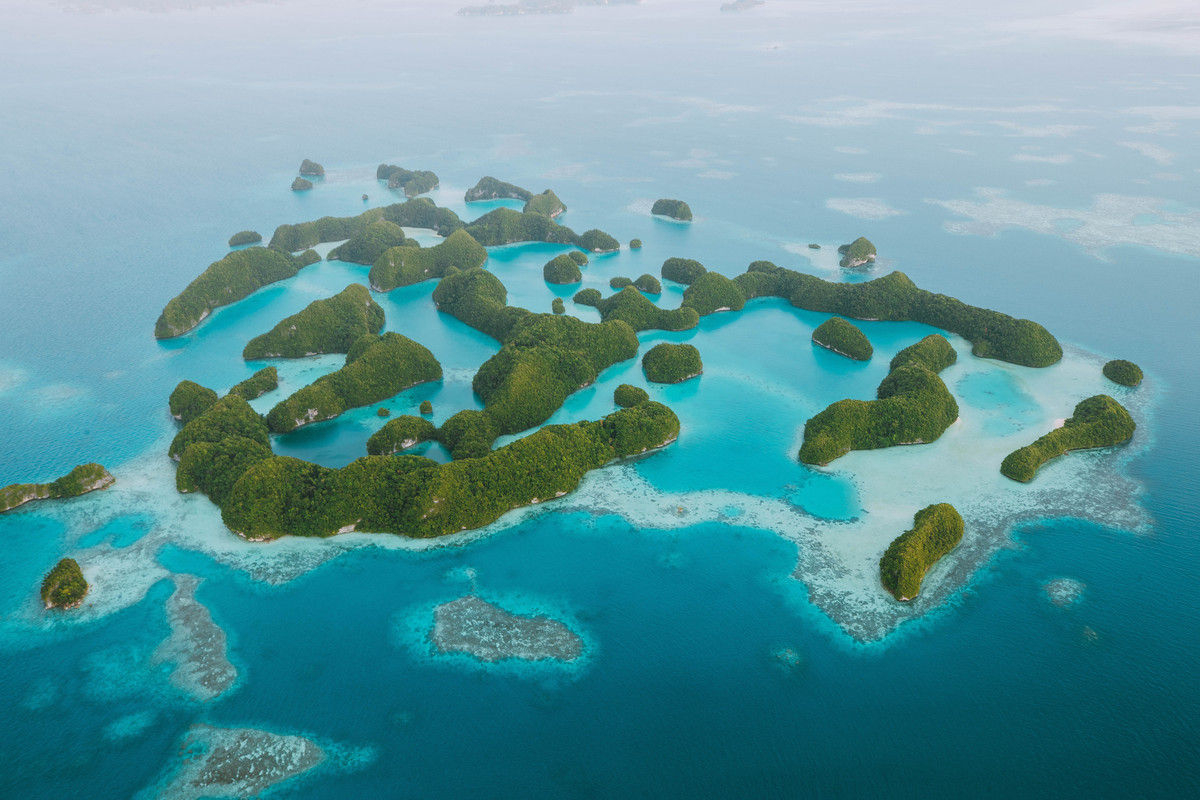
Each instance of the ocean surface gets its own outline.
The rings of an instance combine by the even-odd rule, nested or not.
[[[1102,14],[1084,6],[771,2],[744,13],[720,13],[718,2],[657,2],[502,18],[461,17],[442,3],[8,3],[0,13],[0,484],[50,480],[82,462],[101,461],[118,477],[111,490],[0,516],[0,798],[201,796],[176,779],[197,754],[183,743],[197,724],[307,738],[326,754],[320,765],[271,789],[275,797],[525,797],[1190,796],[1200,793],[1200,607],[1198,329],[1200,79],[1195,43],[1123,6]],[[935,445],[852,454],[819,471],[796,461],[804,421],[836,399],[871,398],[894,353],[935,329],[914,323],[862,323],[877,353],[862,365],[812,346],[810,332],[828,316],[761,299],[681,333],[643,332],[641,345],[684,340],[701,349],[705,375],[677,386],[646,385],[637,358],[614,366],[566,402],[550,423],[603,417],[620,382],[643,385],[682,419],[679,442],[649,458],[589,474],[578,492],[475,533],[431,543],[357,533],[324,541],[241,542],[207,499],[175,492],[166,396],[185,377],[223,392],[264,365],[240,360],[244,342],[314,300],[366,279],[368,267],[323,261],[218,312],[187,336],[158,343],[152,329],[163,304],[226,250],[229,235],[396,202],[374,175],[380,161],[436,171],[442,183],[429,197],[471,219],[504,202],[464,204],[462,193],[484,174],[561,196],[564,225],[644,240],[643,249],[592,258],[582,282],[607,294],[609,277],[657,274],[665,257],[688,256],[732,277],[760,258],[832,280],[864,280],[900,268],[922,287],[1041,322],[1067,346],[1064,363],[1041,371],[976,359],[956,336],[959,363],[943,374],[963,416]],[[276,452],[339,467],[362,455],[381,406],[405,414],[430,399],[436,423],[479,403],[469,381],[498,344],[434,309],[429,282],[377,295],[388,325],[433,350],[447,377],[273,441]],[[584,639],[580,660],[488,663],[432,647],[433,607],[472,593],[513,613],[552,616]],[[998,460],[1101,391],[1127,403],[1140,427],[1127,448],[1064,457],[1023,488],[997,475]],[[932,573],[913,607],[893,602],[877,583],[877,558],[921,506],[950,500],[969,520],[963,545]],[[508,286],[510,303],[545,312],[557,296],[582,320],[599,317],[542,280],[541,266],[564,247],[528,244],[491,249],[487,266]],[[64,555],[77,558],[94,586],[77,612],[44,613],[36,595],[43,574]],[[342,362],[342,357],[278,361],[282,387],[254,403],[261,411]],[[176,576],[188,576],[225,645],[168,613]],[[206,698],[166,642],[237,676],[216,698]],[[838,269],[835,248],[863,234],[879,247],[879,262],[864,275]],[[1143,387],[1126,391],[1099,376],[1106,358],[1131,358],[1148,373]],[[697,218],[688,226],[648,214],[655,197],[687,199]],[[303,157],[325,164],[312,192],[288,191]],[[1194,11],[1167,3],[1155,12],[1178,23]],[[676,307],[683,287],[667,283],[659,304]]]

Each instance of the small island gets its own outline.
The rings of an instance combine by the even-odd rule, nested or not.
[[[639,238],[632,238],[629,243],[629,249],[634,250],[639,249],[643,247],[643,241]]]
[[[682,305],[693,309],[701,316],[721,312],[742,310],[746,302],[746,298],[740,287],[732,280],[718,272],[706,272],[694,279],[684,292]]]
[[[956,509],[950,504],[942,503],[928,506],[915,514],[912,528],[893,541],[880,560],[880,576],[882,584],[899,601],[910,601],[918,596],[924,576],[933,565],[952,550],[963,539],[964,521]]]
[[[577,238],[576,244],[585,251],[600,254],[619,252],[620,244],[614,237],[598,229],[590,229],[581,234]]]
[[[248,401],[253,400],[265,394],[278,388],[278,374],[276,366],[269,366],[255,372],[252,376],[236,384],[229,390],[229,394],[239,396]]]
[[[633,281],[633,286],[643,293],[657,295],[662,293],[662,286],[659,280],[652,275],[644,273]]]
[[[186,425],[199,416],[218,401],[219,397],[216,392],[195,382],[188,380],[183,380],[177,385],[168,398],[168,405],[171,416],[175,419]]]
[[[551,304],[552,314],[560,315],[565,313],[565,305],[563,299],[558,297],[554,297]]]
[[[521,187],[502,181],[490,176],[485,176],[478,181],[475,186],[467,190],[464,197],[465,202],[489,201],[499,199],[512,199],[527,202],[533,197],[533,193]]]
[[[534,213],[543,215],[554,219],[567,211],[566,206],[551,189],[547,189],[540,194],[534,195],[527,200],[523,209],[523,213]]]
[[[842,257],[839,263],[842,268],[858,268],[873,263],[876,258],[876,248],[866,237],[860,237],[851,243],[839,246],[838,252]]]
[[[1130,361],[1118,359],[1109,361],[1103,366],[1102,371],[1105,377],[1118,384],[1128,387],[1137,387],[1142,381],[1144,376],[1140,366]]]
[[[586,266],[589,262],[587,255],[581,251],[577,250],[571,250],[566,254],[580,266]]]
[[[299,170],[299,175],[311,177],[325,177],[325,168],[320,164],[307,158],[303,160]]]
[[[624,288],[608,298],[603,298],[597,289],[588,288],[576,293],[573,299],[576,304],[594,306],[601,314],[601,319],[606,322],[617,320],[625,322],[636,331],[655,329],[671,331],[687,330],[696,327],[699,321],[699,316],[694,309],[684,306],[677,309],[662,309],[638,290],[627,279],[612,279]]]
[[[621,408],[629,408],[649,400],[649,396],[645,389],[628,384],[621,384],[614,391],[614,403]]]
[[[633,280],[624,276],[615,276],[609,279],[609,284],[610,288],[618,291],[628,286],[633,286]]]
[[[548,283],[558,285],[568,285],[582,282],[582,274],[576,261],[567,254],[563,254],[555,257],[546,263],[543,268],[544,280]]]
[[[89,587],[77,562],[70,558],[62,558],[45,577],[41,585],[40,596],[45,608],[75,609],[80,605],[87,593]]]
[[[466,270],[483,266],[488,256],[486,249],[467,230],[457,230],[440,243],[432,247],[422,248],[403,246],[389,248],[374,262],[368,277],[372,288],[378,291],[389,291],[398,287],[411,285],[432,278],[441,278],[453,270]]]
[[[693,220],[692,212],[688,204],[682,200],[661,198],[655,201],[650,212],[656,216],[664,216],[679,221],[689,222]]]
[[[435,439],[438,431],[433,424],[421,416],[403,415],[389,420],[385,425],[368,438],[366,446],[368,455],[390,455],[412,447],[420,443]]]
[[[313,189],[314,184],[308,179],[301,177],[296,177],[291,185],[291,191],[295,192],[306,191]]]
[[[49,483],[11,484],[0,489],[0,513],[7,512],[30,502],[51,499],[63,499],[75,497],[94,491],[105,489],[116,480],[101,464],[89,463],[77,466],[68,473]]]
[[[433,413],[433,406],[430,400],[425,400],[420,403],[419,408],[419,414],[426,416],[431,416]]]
[[[643,370],[648,380],[658,383],[679,383],[700,375],[703,369],[699,351],[693,345],[687,344],[660,343],[651,348],[643,357],[642,362]]]
[[[348,353],[352,345],[365,334],[378,334],[385,324],[384,310],[373,299],[368,289],[360,284],[351,284],[334,297],[314,301],[301,311],[282,320],[268,332],[255,337],[246,344],[241,357],[246,360],[256,360],[270,358],[297,358],[330,353]]]
[[[434,623],[429,638],[441,653],[462,652],[488,664],[508,659],[529,661],[554,660],[567,662],[579,658],[583,650],[582,639],[561,622],[545,616],[525,616],[513,614],[474,595],[470,595],[438,606],[434,611]]]
[[[812,335],[812,342],[847,358],[860,361],[869,361],[873,354],[873,347],[864,333],[855,325],[840,317],[831,317],[815,329]]]
[[[415,197],[433,190],[439,186],[439,177],[431,171],[420,170],[412,171],[396,165],[380,164],[377,170],[377,179],[386,182],[389,189],[402,191],[406,197]]]
[[[400,225],[385,219],[380,219],[372,222],[356,232],[343,244],[329,252],[327,260],[361,264],[371,266],[389,249],[409,243]],[[416,242],[412,242],[412,246],[417,246]]]
[[[243,230],[231,236],[228,242],[229,248],[260,243],[263,237],[258,232],[250,230]]]
[[[1000,473],[1013,480],[1026,483],[1032,481],[1041,465],[1072,450],[1109,447],[1125,443],[1132,438],[1136,425],[1128,411],[1109,395],[1097,395],[1087,398],[1076,405],[1072,416],[1059,427],[1042,436],[1030,445],[1020,448],[1006,456],[1001,465]]]
[[[665,259],[660,271],[663,279],[686,285],[691,284],[707,273],[707,269],[698,260],[675,257]]]

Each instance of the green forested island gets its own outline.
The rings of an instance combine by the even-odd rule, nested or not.
[[[745,305],[746,297],[736,283],[722,274],[710,271],[696,277],[684,292],[682,305],[693,309],[701,316],[724,311],[740,311]]]
[[[1069,451],[1114,446],[1128,442],[1137,427],[1128,411],[1109,395],[1095,395],[1077,404],[1071,417],[1061,426],[1044,435],[1031,444],[1010,453],[1001,464],[1001,473],[1010,479],[1021,482],[1032,481],[1040,465]]]
[[[457,230],[440,243],[430,248],[419,248],[404,246],[389,248],[376,260],[369,273],[370,286],[378,291],[388,291],[397,287],[410,285],[432,278],[440,278],[452,270],[463,270],[481,267],[487,258],[487,250],[465,230]]]
[[[890,371],[878,387],[876,401],[846,399],[834,403],[807,421],[798,460],[807,464],[823,466],[852,450],[874,449],[899,445],[926,443],[936,440],[958,417],[958,404],[937,374],[957,360],[957,354],[943,336],[932,334],[897,354],[890,364]]]
[[[521,187],[502,181],[490,176],[485,176],[478,181],[475,186],[467,190],[464,198],[465,202],[485,201],[505,198],[526,201],[533,197],[533,193]]]
[[[866,265],[873,262],[876,257],[876,248],[866,237],[860,237],[854,241],[839,247],[838,252],[842,257],[839,263],[842,268],[854,268]]]
[[[692,221],[693,217],[692,212],[688,204],[682,200],[662,198],[655,201],[652,207],[651,214],[659,216],[666,216],[679,221]]]
[[[952,550],[962,539],[964,531],[963,518],[951,504],[942,503],[929,506],[916,513],[912,528],[893,541],[880,560],[880,575],[882,584],[897,600],[906,601],[914,599],[919,593],[924,576],[933,565]]]
[[[413,197],[431,191],[439,186],[438,176],[434,172],[421,170],[413,171],[394,165],[380,164],[377,170],[377,179],[386,181],[389,189],[400,190],[408,197]]]
[[[216,402],[219,398],[216,392],[195,382],[188,380],[182,380],[174,389],[168,399],[169,411],[173,418],[186,425],[199,416]]]
[[[643,247],[643,241],[639,238],[632,238],[629,243],[629,249],[634,250],[639,249]]]
[[[691,284],[708,271],[698,260],[675,257],[665,259],[661,269],[661,274],[664,279],[687,285]]]
[[[551,189],[546,189],[541,193],[528,198],[523,209],[523,213],[535,213],[554,218],[566,212],[567,208],[558,196]]]
[[[111,485],[115,479],[102,465],[94,463],[88,463],[76,467],[66,474],[49,483],[11,484],[0,489],[0,513],[12,510],[29,502],[50,499],[62,499],[74,497],[93,491],[104,489]]]
[[[582,274],[578,263],[566,253],[553,258],[543,266],[543,277],[546,282],[557,285],[568,285],[582,282]]]
[[[328,353],[347,353],[355,342],[365,334],[378,334],[385,322],[384,311],[374,300],[366,287],[359,284],[351,284],[334,297],[314,301],[301,311],[280,321],[273,329],[250,340],[244,348],[242,356],[247,360],[271,358],[297,358]]]
[[[627,384],[621,384],[614,391],[614,402],[618,407],[626,408],[634,406],[649,399],[649,396],[645,389]]]
[[[414,446],[422,442],[435,439],[437,434],[437,428],[430,422],[422,417],[409,415],[403,415],[391,419],[381,428],[368,438],[366,446],[368,455],[390,455]]]
[[[278,388],[278,375],[276,366],[269,366],[255,372],[251,377],[244,380],[235,385],[230,389],[229,394],[237,395],[248,401],[252,400]]]
[[[816,344],[850,359],[861,361],[869,361],[873,354],[873,347],[863,332],[855,325],[840,317],[831,317],[815,329],[812,335],[812,341]]]
[[[400,225],[385,219],[376,219],[355,231],[345,243],[329,252],[327,259],[366,265],[372,265],[390,248],[404,245],[408,242]]]
[[[228,242],[229,247],[234,247],[252,244],[256,244],[262,242],[262,236],[258,232],[250,230],[243,230],[231,236]]]
[[[41,585],[40,596],[46,609],[56,608],[71,609],[79,606],[87,593],[89,587],[77,562],[70,558],[62,558],[45,577]]]
[[[698,324],[699,316],[694,309],[685,306],[677,309],[663,309],[647,298],[630,283],[608,298],[602,298],[598,290],[586,289],[577,293],[573,299],[576,304],[594,306],[600,313],[603,321],[621,320],[627,323],[636,331],[655,329],[674,331],[692,329]]]
[[[344,365],[341,369],[323,376],[276,405],[267,415],[267,424],[272,432],[285,433],[307,424],[334,418],[349,409],[378,402],[420,383],[442,379],[442,368],[431,352],[416,342],[395,332],[389,332],[381,335],[367,334],[356,340],[350,348]]]
[[[1102,371],[1105,377],[1114,382],[1127,387],[1136,387],[1143,381],[1143,372],[1138,365],[1130,361],[1118,359],[1109,361],[1103,366]]]
[[[657,383],[679,383],[700,375],[703,370],[701,358],[698,350],[693,345],[668,343],[663,342],[656,345],[643,356],[642,362],[643,370],[648,380]]]

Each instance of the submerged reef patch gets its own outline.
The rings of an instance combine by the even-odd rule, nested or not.
[[[582,655],[583,639],[561,622],[545,616],[524,616],[511,613],[474,595],[469,595],[434,608],[434,625],[429,634],[430,640],[442,653],[463,652],[483,662],[496,662],[504,659],[573,661]]]

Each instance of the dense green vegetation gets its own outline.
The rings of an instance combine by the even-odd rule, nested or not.
[[[430,191],[439,186],[438,176],[434,172],[424,170],[412,171],[393,165],[381,164],[377,169],[377,179],[386,181],[389,189],[400,190],[408,197],[413,197]]]
[[[591,287],[576,292],[572,299],[575,304],[597,307],[602,302],[603,296],[599,290]]]
[[[972,342],[974,355],[1034,367],[1048,366],[1061,360],[1062,349],[1057,340],[1040,325],[1029,320],[1017,319],[996,311],[970,306],[954,298],[920,289],[903,273],[897,272],[863,283],[836,283],[760,261],[751,264],[748,271],[734,279],[747,298],[770,296],[780,297],[800,308],[868,320],[917,321],[953,332]]]
[[[548,426],[479,458],[466,458],[442,465],[416,456],[366,456],[337,471],[278,455],[255,464],[240,477],[222,507],[223,520],[233,530],[251,539],[272,539],[284,535],[328,536],[349,529],[399,533],[413,537],[433,537],[488,525],[509,510],[560,496],[576,488],[584,474],[613,460],[637,455],[673,441],[678,436],[679,421],[667,407],[651,401],[612,413],[600,421]]]
[[[41,586],[41,598],[46,609],[55,608],[71,609],[79,606],[87,592],[89,587],[77,562],[70,558],[62,558],[45,577]]]
[[[662,288],[660,281],[656,278],[648,273],[644,273],[633,281],[633,286],[639,290],[648,294],[661,294]]]
[[[905,444],[927,443],[936,440],[958,417],[957,403],[937,373],[956,360],[957,355],[944,337],[934,333],[902,351],[891,361],[891,370],[878,387],[876,401],[846,399],[834,403],[807,421],[799,459],[806,464],[825,465],[852,450],[874,449]]]
[[[682,305],[695,309],[702,316],[722,311],[739,311],[745,306],[746,298],[739,286],[732,280],[717,272],[706,272],[694,279],[684,292]]]
[[[277,227],[270,240],[269,247],[274,249],[293,252],[312,247],[317,244],[349,239],[371,223],[384,218],[384,209],[371,209],[359,215],[348,217],[336,217],[328,216],[305,222],[293,224],[284,224]]]
[[[598,229],[591,229],[579,235],[575,243],[585,251],[597,253],[606,253],[615,252],[620,249],[620,244],[614,237]]]
[[[627,384],[621,384],[614,391],[614,403],[620,407],[625,408],[632,407],[649,400],[649,396],[645,389]]]
[[[648,380],[658,383],[678,383],[700,375],[703,369],[699,351],[693,346],[688,344],[659,343],[652,348],[643,356],[642,363],[644,372]]]
[[[436,246],[425,248],[416,248],[405,246],[389,248],[373,265],[369,274],[370,285],[378,291],[388,291],[397,287],[410,285],[431,278],[441,278],[451,269],[466,270],[482,266],[487,258],[487,250],[464,230],[457,230]]]
[[[1105,377],[1114,382],[1127,387],[1134,387],[1140,384],[1144,377],[1141,368],[1133,362],[1125,360],[1111,360],[1104,365],[1102,370]]]
[[[406,238],[400,225],[385,219],[378,219],[369,223],[353,234],[345,243],[334,249],[328,254],[327,259],[367,265],[373,265],[387,249],[406,244]]]
[[[559,285],[566,285],[578,283],[583,279],[578,263],[568,255],[564,254],[555,257],[545,264],[543,270],[544,279],[548,283]]]
[[[373,299],[368,289],[360,284],[351,284],[334,297],[314,301],[301,311],[282,320],[269,331],[250,340],[243,350],[243,358],[247,360],[270,358],[295,358],[328,353],[347,353],[352,345],[363,335],[379,333],[385,324],[384,311]]]
[[[547,189],[543,192],[530,197],[523,208],[523,213],[538,213],[552,218],[559,216],[567,210],[565,205],[552,190]]]
[[[310,180],[300,177],[295,178],[290,187],[293,192],[300,191],[307,191],[313,189],[313,184]]]
[[[278,375],[276,366],[269,366],[255,372],[252,376],[230,388],[229,394],[237,395],[248,401],[255,399],[270,391],[273,391],[278,388]]]
[[[433,407],[431,401],[427,400],[422,401],[419,407],[419,413],[426,416],[429,416],[433,414]]]
[[[840,266],[844,268],[851,268],[865,265],[875,260],[876,254],[876,247],[864,237],[860,237],[851,243],[839,246],[838,251],[841,256]]]
[[[173,439],[168,452],[171,458],[179,460],[189,446],[202,442],[216,443],[233,436],[242,437],[269,447],[269,434],[267,426],[262,417],[252,409],[245,399],[237,395],[229,394],[219,400],[194,419],[183,426]]]
[[[368,455],[390,455],[420,443],[437,438],[437,430],[433,424],[422,417],[410,415],[402,415],[390,420],[381,428],[369,437],[366,444]]]
[[[324,177],[325,171],[322,165],[307,158],[303,160],[298,173],[303,176],[311,176]]]
[[[577,250],[572,250],[566,254],[581,267],[587,265],[589,262],[587,255],[581,251]]]
[[[179,294],[168,302],[156,323],[155,336],[160,339],[178,336],[194,328],[216,308],[236,302],[264,286],[294,276],[301,267],[320,259],[315,254],[298,257],[271,248],[252,247],[230,253],[212,264]]]
[[[700,318],[695,310],[687,306],[676,309],[662,309],[631,285],[627,285],[622,290],[607,298],[601,300],[598,291],[594,296],[586,293],[596,290],[584,290],[576,294],[574,300],[581,305],[593,305],[600,311],[602,321],[620,320],[626,322],[636,331],[655,329],[673,331],[686,330],[696,327]]]
[[[189,380],[182,380],[175,388],[169,397],[169,408],[171,415],[185,425],[198,417],[218,400],[218,394],[211,389]]]
[[[661,274],[664,279],[687,285],[691,284],[708,271],[698,260],[673,257],[665,260],[661,268]]]
[[[559,315],[565,313],[565,305],[563,299],[557,297],[552,300],[551,307],[552,313]]]
[[[855,325],[840,317],[831,317],[815,329],[812,335],[813,342],[845,357],[861,361],[869,361],[873,354],[873,347],[863,332]]]
[[[504,182],[490,176],[485,176],[478,181],[476,185],[466,191],[464,200],[470,202],[508,198],[527,202],[534,194],[530,191],[510,183]]]
[[[182,452],[176,474],[176,489],[182,493],[202,492],[218,505],[224,502],[239,477],[252,466],[273,456],[270,447],[261,441],[237,435],[231,435],[215,441],[197,441],[189,444]]]
[[[1010,453],[1002,462],[1001,473],[1010,479],[1021,482],[1032,481],[1040,465],[1069,451],[1113,446],[1127,442],[1133,435],[1136,425],[1128,411],[1109,395],[1095,395],[1077,404],[1071,417],[1061,426],[1044,435],[1031,444]]]
[[[629,244],[629,248],[632,250],[639,249],[643,247],[643,241],[639,238],[635,238],[630,240]]]
[[[477,268],[450,275],[441,280],[433,292],[433,299],[438,309],[453,316],[469,326],[500,341],[504,340],[517,322],[531,314],[528,310],[507,306],[507,290],[498,278],[490,272]]]
[[[77,466],[68,473],[49,483],[13,484],[0,488],[0,514],[34,500],[59,499],[74,497],[96,490],[107,488],[116,479],[102,466],[94,462]]]
[[[243,230],[230,237],[228,244],[231,247],[253,244],[256,244],[262,241],[262,236],[258,232],[250,230]]]
[[[609,285],[611,289],[618,290],[625,288],[625,287],[633,285],[633,280],[625,276],[615,276],[609,279]]]
[[[461,411],[446,420],[437,431],[437,438],[450,453],[453,459],[476,458],[487,455],[499,433],[491,415],[485,411],[470,409]]]
[[[318,379],[275,406],[267,415],[267,424],[272,432],[284,433],[310,423],[334,418],[348,409],[376,403],[416,384],[441,379],[441,366],[431,352],[416,342],[395,332],[389,332],[381,335],[369,334],[362,336],[352,345],[342,368]]]
[[[652,207],[651,213],[655,215],[666,216],[679,221],[692,221],[693,217],[692,212],[689,206],[686,202],[680,200],[663,198],[655,201]]]
[[[880,558],[880,575],[882,584],[897,600],[906,601],[914,599],[919,593],[924,576],[933,565],[952,550],[963,539],[964,521],[953,505],[943,503],[928,506],[915,514],[912,528],[895,539]]]
[[[466,225],[465,229],[480,243],[485,246],[497,246],[528,241],[539,241],[561,244],[576,244],[579,238],[570,228],[560,225],[548,216],[533,212],[521,212],[508,208],[497,208]]]

